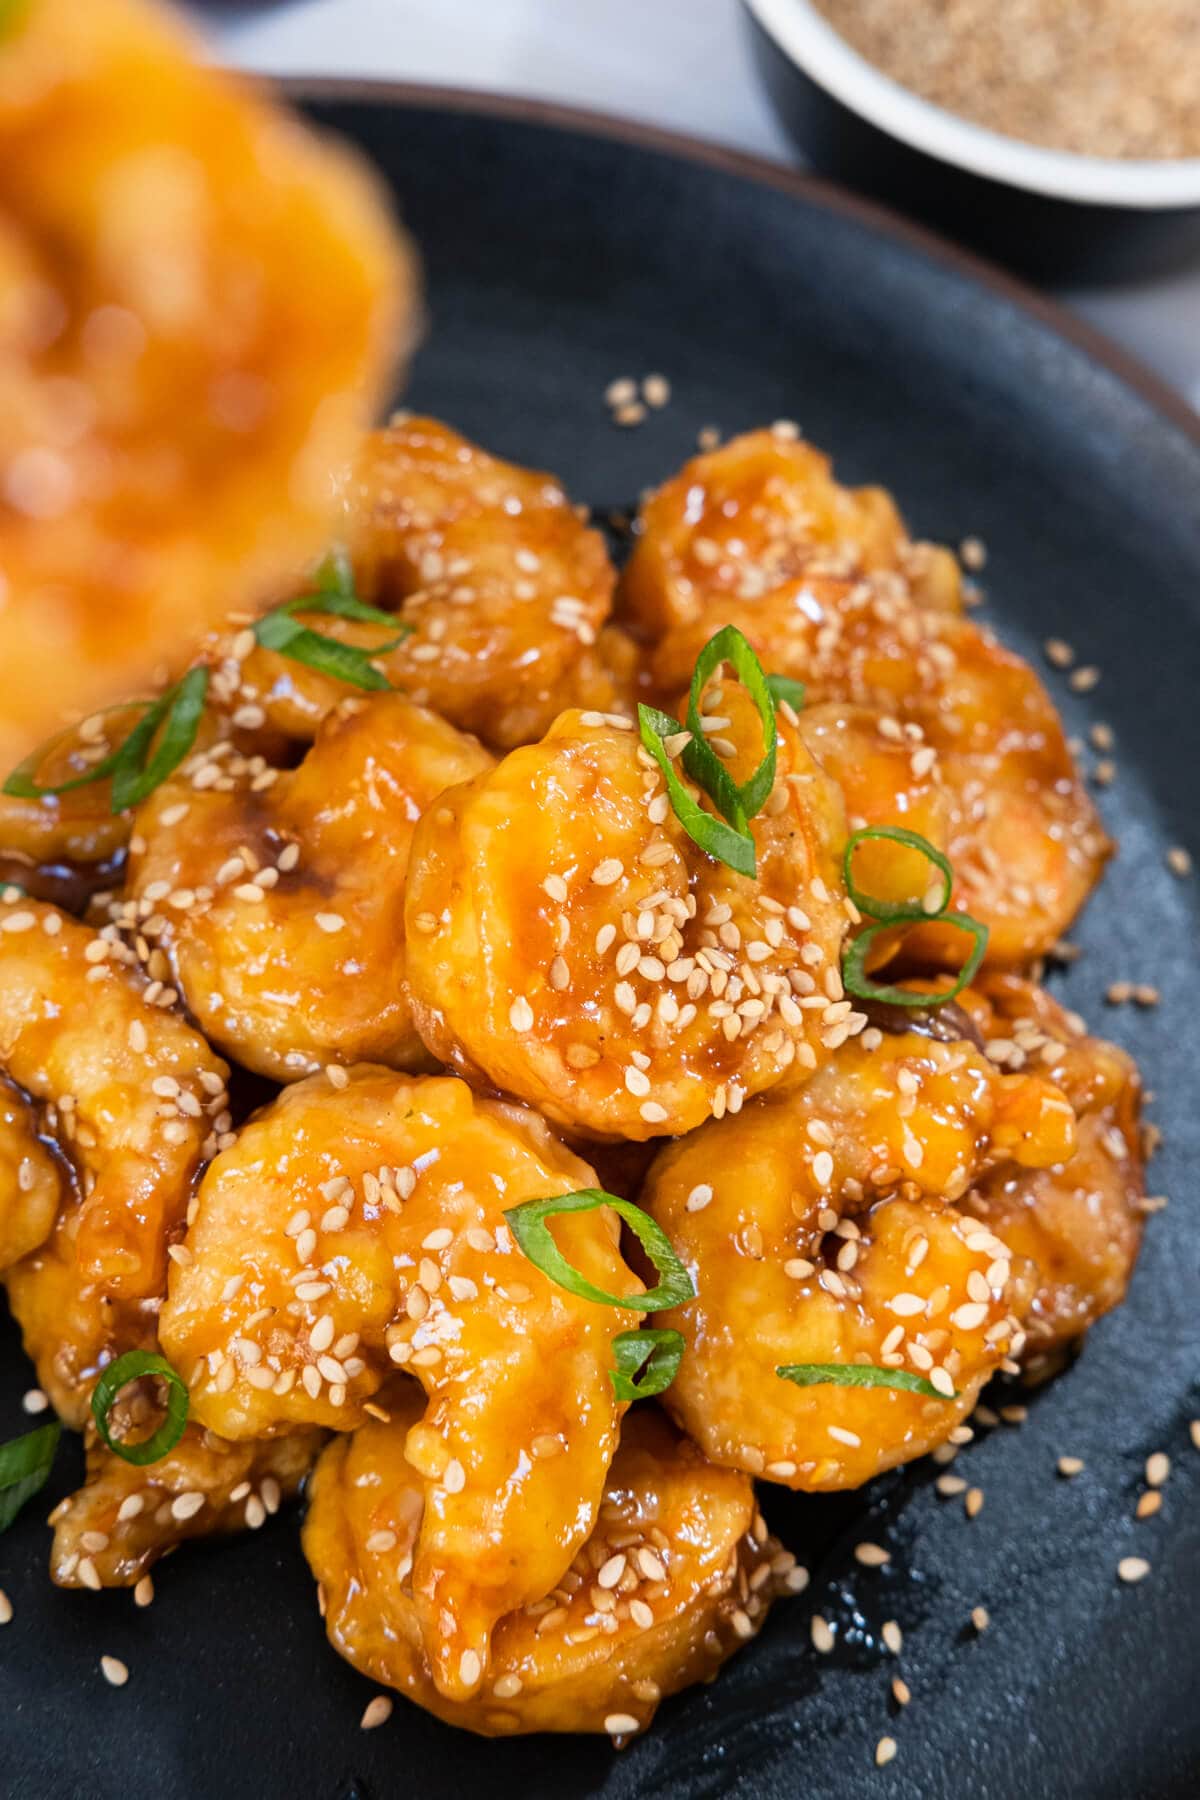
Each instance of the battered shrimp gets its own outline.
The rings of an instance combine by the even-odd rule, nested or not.
[[[64,1167],[39,1134],[36,1114],[26,1098],[13,1084],[0,1078],[0,1272],[39,1247],[51,1233],[64,1187]]]
[[[700,850],[679,825],[658,768],[621,717],[568,711],[540,744],[514,751],[490,774],[447,793],[416,829],[406,905],[411,993],[418,1030],[436,1057],[536,1105],[548,1118],[586,1135],[639,1139],[687,1131],[795,1072],[808,1072],[827,1049],[864,1022],[843,997],[838,956],[847,921],[837,862],[845,829],[838,792],[782,717],[775,788],[754,824],[758,879],[744,877]],[[740,782],[761,754],[761,729],[744,690],[731,684],[706,696],[738,752],[728,766]]]
[[[331,474],[345,472],[361,429],[390,386],[412,313],[413,272],[374,182],[347,154],[317,141],[270,103],[205,61],[170,14],[140,0],[40,0],[5,8],[0,56],[0,561],[6,579],[2,634],[6,688],[0,708],[0,769],[6,770],[66,714],[103,703],[187,652],[232,607],[257,603],[295,577],[328,538],[334,502]]]
[[[89,1432],[86,1484],[56,1507],[50,1565],[52,1578],[60,1587],[133,1587],[159,1558],[186,1540],[259,1528],[302,1483],[325,1438],[314,1430],[260,1442],[230,1444],[190,1424],[178,1444],[157,1462],[140,1468],[111,1453]]]
[[[951,810],[945,847],[957,875],[953,904],[989,926],[988,962],[1000,966],[1026,962],[1046,953],[1065,932],[1098,879],[1111,849],[1087,792],[1078,778],[1055,707],[1030,667],[970,620],[916,605],[895,576],[885,573],[854,581],[818,575],[790,582],[748,602],[715,597],[699,621],[670,633],[655,652],[654,673],[661,692],[673,696],[686,681],[699,650],[716,627],[732,622],[748,636],[766,669],[804,680],[810,704],[833,699],[869,708],[899,727],[917,725],[936,756]],[[956,966],[964,959],[962,934],[932,923],[909,946],[926,960]]]
[[[140,810],[128,881],[131,908],[143,933],[165,953],[171,974],[209,1038],[247,1068],[281,1081],[297,1079],[325,1062],[369,1059],[418,1068],[428,1060],[412,1023],[405,981],[404,889],[413,830],[419,815],[444,788],[492,768],[492,759],[475,741],[398,694],[346,700],[341,705],[325,722],[312,749],[294,772],[247,776],[223,790],[203,784],[214,770],[211,757],[202,753],[156,791]]]
[[[45,1124],[79,1174],[82,1198],[78,1230],[79,1276],[115,1295],[138,1297],[162,1292],[169,1234],[184,1220],[193,1181],[217,1117],[226,1109],[226,1069],[199,1035],[174,1015],[146,1002],[137,976],[110,959],[114,945],[52,907],[8,891],[0,899],[0,1066],[27,1094],[46,1105]]]
[[[73,1430],[84,1431],[90,1420],[90,1402],[95,1383],[105,1367],[129,1349],[157,1349],[156,1323],[163,1290],[140,1297],[108,1294],[83,1272],[79,1255],[83,1209],[75,1197],[66,1198],[47,1241],[4,1272],[3,1279],[13,1317],[21,1329],[24,1351],[34,1364],[38,1381],[59,1418]]]
[[[1007,1244],[953,1206],[983,1169],[1000,1160],[1033,1167],[1053,1165],[1074,1149],[1076,1120],[1067,1098],[1043,1076],[1001,1075],[971,1042],[942,1042],[915,1030],[886,1036],[875,1030],[846,1046],[796,1094],[760,1102],[661,1151],[640,1198],[670,1236],[699,1289],[694,1303],[662,1318],[687,1340],[680,1371],[664,1398],[671,1412],[712,1459],[807,1491],[850,1488],[934,1448],[971,1410],[979,1390],[1001,1359],[1018,1350],[1021,1291]],[[937,1396],[889,1387],[797,1386],[776,1374],[779,1365],[873,1364],[933,1380]]]
[[[1014,975],[985,982],[982,992],[963,996],[987,1038],[989,1054],[1007,1068],[1035,1065],[1066,1092],[1078,1116],[1078,1143],[1073,1155],[1036,1170],[996,1168],[963,1202],[964,1210],[979,1217],[1037,1270],[1036,1290],[1025,1324],[1031,1356],[1056,1349],[1076,1338],[1124,1298],[1140,1246],[1144,1217],[1144,1178],[1139,1126],[1141,1081],[1134,1061],[1118,1047],[1087,1034],[1082,1022],[1041,989]]]
[[[850,576],[882,569],[900,571],[915,599],[940,611],[961,610],[961,582],[955,558],[940,546],[912,542],[889,493],[880,487],[846,488],[833,479],[830,459],[785,427],[750,432],[691,460],[642,505],[639,535],[621,580],[620,605],[636,631],[653,642],[671,629],[708,621],[705,637],[726,620],[722,615],[727,604],[753,600],[806,572]]]
[[[346,533],[359,591],[375,604],[397,608],[411,634],[378,661],[392,683],[456,724],[502,749],[541,735],[572,694],[580,657],[588,657],[602,687],[603,667],[593,648],[609,613],[615,577],[600,535],[584,525],[554,478],[500,461],[432,419],[404,418],[367,438],[351,493]],[[272,722],[296,736],[308,735],[339,694],[330,679],[259,647],[241,665],[238,696],[263,704]],[[326,635],[369,647],[380,643],[380,628],[339,618],[314,617],[311,622]]]
[[[648,1725],[661,1699],[698,1680],[705,1680],[764,1623],[773,1589],[785,1582],[795,1558],[779,1550],[756,1511],[751,1483],[745,1476],[713,1466],[656,1412],[640,1407],[625,1420],[594,1531],[551,1591],[500,1620],[483,1684],[470,1698],[448,1698],[430,1677],[427,1646],[409,1575],[421,1527],[422,1489],[404,1455],[404,1434],[419,1409],[410,1394],[398,1394],[389,1424],[370,1423],[330,1446],[317,1465],[303,1537],[305,1552],[320,1586],[329,1641],[363,1674],[397,1689],[446,1721],[491,1737],[536,1731],[605,1732],[622,1738]]]
[[[309,1423],[347,1431],[362,1423],[373,1397],[398,1366],[413,1371],[429,1396],[424,1418],[405,1437],[405,1454],[424,1482],[425,1508],[413,1570],[413,1588],[435,1682],[443,1693],[462,1700],[477,1690],[495,1621],[552,1588],[593,1526],[620,1416],[609,1378],[613,1336],[637,1323],[635,1312],[581,1300],[553,1284],[517,1250],[501,1212],[524,1201],[596,1186],[595,1175],[523,1108],[475,1098],[463,1083],[450,1078],[407,1079],[364,1065],[335,1084],[324,1074],[285,1090],[211,1166],[160,1324],[164,1352],[189,1381],[195,1418],[237,1441]],[[619,1256],[614,1216],[595,1210],[558,1220],[558,1246],[594,1285],[621,1296],[642,1290]]]

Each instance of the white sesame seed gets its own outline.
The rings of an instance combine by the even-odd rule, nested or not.
[[[914,1316],[925,1311],[925,1302],[920,1296],[910,1293],[899,1293],[892,1297],[888,1304],[891,1311],[900,1316],[905,1317]]]
[[[891,1762],[897,1754],[898,1746],[895,1739],[885,1735],[878,1742],[875,1752],[875,1764],[881,1768]]]
[[[532,1007],[526,996],[518,996],[512,1003],[509,1009],[509,1023],[515,1031],[524,1033],[530,1030],[534,1023],[534,1016]]]
[[[393,1710],[393,1700],[389,1696],[380,1694],[374,1697],[366,1706],[360,1720],[360,1729],[365,1731],[375,1729],[388,1722]]]
[[[472,1649],[462,1651],[459,1664],[459,1671],[460,1679],[465,1686],[472,1687],[479,1682],[482,1672],[482,1664],[478,1653]]]
[[[892,1654],[897,1655],[901,1654],[903,1639],[901,1629],[896,1621],[890,1620],[884,1623],[881,1629],[882,1640],[887,1648]]]
[[[639,1721],[635,1716],[628,1713],[615,1712],[606,1716],[604,1723],[604,1728],[607,1734],[613,1737],[625,1736],[635,1732],[639,1729]]]
[[[321,931],[328,934],[335,934],[341,931],[345,925],[345,921],[341,914],[330,912],[318,912],[315,917],[315,922]]]
[[[1153,1488],[1162,1487],[1166,1482],[1170,1473],[1170,1458],[1163,1452],[1155,1452],[1147,1460],[1145,1468],[1145,1478],[1148,1485]]]
[[[686,1210],[693,1213],[702,1210],[709,1205],[713,1198],[713,1190],[711,1186],[703,1182],[693,1187],[689,1193],[685,1202]]]
[[[859,1543],[855,1548],[854,1554],[859,1563],[867,1567],[882,1567],[890,1562],[890,1553],[880,1545],[867,1541]]]
[[[192,1491],[180,1495],[172,1502],[171,1509],[172,1516],[181,1523],[196,1515],[205,1506],[205,1496],[201,1493]]]
[[[838,1425],[827,1426],[828,1434],[838,1442],[852,1448],[861,1447],[861,1438],[851,1431]]]
[[[659,1103],[651,1100],[642,1101],[639,1111],[641,1118],[649,1123],[664,1123],[669,1116],[666,1109]]]
[[[0,1626],[9,1624],[14,1616],[12,1604],[6,1592],[0,1588]]]
[[[1144,1579],[1150,1572],[1151,1565],[1146,1559],[1136,1556],[1124,1557],[1118,1564],[1117,1569],[1118,1578],[1124,1583],[1134,1584]]]
[[[464,1468],[460,1460],[452,1458],[447,1464],[443,1474],[442,1483],[448,1493],[459,1493],[464,1489],[466,1477]]]
[[[119,1659],[110,1655],[105,1655],[100,1658],[100,1666],[104,1679],[111,1685],[115,1687],[123,1687],[129,1680],[129,1671],[127,1665]]]

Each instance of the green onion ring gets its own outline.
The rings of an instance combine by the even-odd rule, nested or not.
[[[843,875],[848,894],[861,913],[881,922],[901,922],[925,920],[943,915],[950,902],[953,884],[953,869],[947,857],[924,837],[902,826],[868,826],[855,831],[848,840],[843,855]],[[853,878],[853,855],[859,845],[868,841],[891,841],[916,850],[937,868],[943,880],[942,896],[936,912],[930,914],[919,900],[911,902],[891,902],[866,893],[858,888]]]
[[[563,1195],[528,1201],[503,1213],[521,1252],[551,1280],[570,1293],[593,1302],[640,1312],[658,1311],[682,1305],[695,1297],[696,1287],[665,1233],[655,1220],[636,1204],[598,1189],[583,1189]],[[568,1262],[558,1249],[546,1221],[556,1215],[590,1211],[603,1206],[611,1207],[634,1232],[661,1279],[657,1285],[644,1293],[618,1297],[594,1286]]]
[[[609,1372],[616,1399],[623,1401],[632,1401],[660,1394],[670,1386],[678,1371],[685,1345],[683,1335],[673,1328],[635,1330],[621,1333],[613,1339],[612,1347],[616,1358],[616,1368]]]
[[[989,936],[989,927],[965,913],[943,912],[936,916],[920,915],[925,922],[950,925],[964,931],[974,939],[974,944],[952,987],[940,992],[912,992],[896,986],[874,982],[865,969],[865,959],[873,942],[880,934],[893,928],[890,923],[882,922],[871,926],[860,934],[845,952],[842,968],[844,990],[856,998],[912,1008],[930,1008],[942,1005],[957,997],[976,975],[984,956]]]
[[[182,1378],[160,1353],[135,1350],[124,1354],[105,1369],[93,1390],[91,1408],[98,1433],[108,1448],[127,1463],[143,1466],[159,1461],[178,1444],[186,1427],[189,1409],[188,1389]],[[163,1424],[146,1440],[126,1444],[112,1435],[108,1423],[108,1415],[121,1389],[131,1382],[146,1376],[158,1376],[167,1383],[167,1410]]]
[[[642,744],[655,759],[665,779],[672,808],[679,823],[694,843],[708,854],[743,875],[753,878],[756,873],[756,848],[748,828],[741,831],[708,813],[691,797],[679,776],[662,740],[682,730],[676,719],[640,702],[638,708],[639,728]]]

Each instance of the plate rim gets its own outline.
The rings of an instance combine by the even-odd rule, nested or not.
[[[891,240],[1002,300],[1081,353],[1125,387],[1200,452],[1200,412],[1144,362],[1070,308],[990,260],[880,202],[822,176],[771,157],[610,112],[514,92],[360,76],[277,75],[266,72],[253,77],[284,96],[292,105],[328,101],[384,105],[416,111],[457,113],[584,135],[730,174],[857,223],[874,234]]]

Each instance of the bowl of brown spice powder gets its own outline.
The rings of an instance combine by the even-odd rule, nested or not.
[[[1200,255],[1200,4],[1195,0],[744,0],[758,60],[780,118],[814,165],[1033,275],[1058,280],[1112,280],[1163,270]]]

